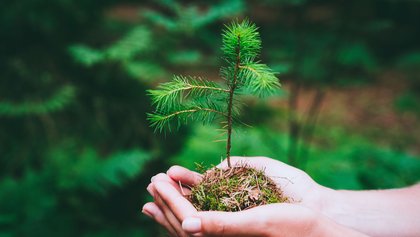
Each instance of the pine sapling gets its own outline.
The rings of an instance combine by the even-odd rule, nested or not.
[[[192,189],[192,194],[188,197],[199,210],[237,211],[268,203],[288,201],[271,179],[265,176],[262,171],[258,171],[245,165],[233,167],[231,161],[232,133],[233,125],[238,122],[239,111],[238,107],[240,95],[251,94],[263,97],[271,94],[280,88],[280,84],[274,72],[266,65],[259,62],[257,58],[261,49],[261,41],[256,25],[246,20],[241,22],[234,22],[226,26],[222,33],[223,43],[222,47],[224,64],[220,71],[220,75],[225,83],[221,84],[198,77],[182,76],[175,76],[171,82],[163,83],[155,90],[149,90],[153,105],[157,108],[154,113],[147,115],[152,127],[161,132],[168,128],[170,132],[175,125],[176,129],[189,121],[201,121],[208,124],[218,118],[226,135],[226,156],[228,167],[227,171],[215,168],[205,173],[202,183]],[[240,202],[236,197],[242,197]],[[249,179],[249,182],[242,182]]]

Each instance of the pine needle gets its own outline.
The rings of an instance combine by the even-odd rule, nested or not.
[[[226,84],[220,85],[212,81],[206,80],[199,77],[183,76],[174,76],[172,81],[159,85],[157,89],[148,91],[156,108],[155,112],[147,115],[152,127],[161,132],[165,129],[171,130],[174,125],[177,129],[181,124],[185,124],[191,121],[199,121],[205,124],[209,123],[217,118],[221,118],[222,135],[226,135],[228,139],[218,139],[217,142],[226,142],[226,155],[229,161],[231,146],[231,137],[233,130],[233,124],[242,124],[246,126],[251,126],[242,122],[238,119],[241,109],[244,104],[237,97],[245,92],[263,97],[273,93],[279,88],[280,84],[273,71],[266,65],[259,62],[257,58],[261,50],[261,40],[256,25],[247,20],[241,22],[235,21],[225,27],[222,34],[222,44],[223,59],[225,64],[220,70],[220,75]]]

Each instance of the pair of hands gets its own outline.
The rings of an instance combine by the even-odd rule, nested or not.
[[[143,213],[149,216],[164,227],[173,237],[198,236],[319,236],[343,235],[348,236],[364,236],[359,233],[341,226],[321,214],[325,199],[331,191],[313,181],[307,174],[300,170],[278,161],[262,157],[245,158],[241,157],[231,157],[232,165],[245,163],[257,169],[264,170],[267,176],[271,177],[287,196],[293,199],[294,203],[271,204],[233,213],[212,211],[208,212],[198,212],[184,196],[191,191],[184,186],[191,187],[199,183],[202,177],[200,174],[178,166],[171,167],[166,174],[162,173],[153,177],[147,189],[154,198],[154,202],[146,203],[143,208]],[[217,167],[222,168],[227,168],[226,160]]]

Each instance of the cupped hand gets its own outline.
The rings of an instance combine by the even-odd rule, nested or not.
[[[169,178],[166,174],[161,173],[152,177],[151,182],[146,189],[150,193],[154,200],[154,202],[146,203],[143,207],[142,212],[146,215],[154,219],[158,223],[166,229],[171,236],[176,237],[184,237],[188,236],[186,232],[182,229],[181,223],[183,219],[189,216],[196,214],[197,210],[186,200],[184,196],[190,193],[190,189],[182,187],[180,183],[176,183],[173,179]],[[170,200],[164,195],[162,196],[156,189],[156,183],[164,183],[172,187],[171,191],[175,190],[176,195],[174,196],[174,200]],[[179,205],[175,203],[184,204],[182,207],[183,212],[174,212],[174,205]],[[184,205],[187,201],[188,205]]]
[[[319,212],[323,205],[324,197],[330,194],[332,190],[318,184],[307,174],[303,171],[276,160],[264,157],[231,157],[232,166],[246,165],[264,171],[267,176],[271,178],[284,193],[288,197],[290,198],[292,203],[305,206]],[[175,183],[181,183],[186,186],[193,187],[201,181],[202,175],[179,166],[173,166],[168,170],[167,174]],[[227,168],[227,161],[225,160],[216,167],[220,168]]]
[[[179,228],[179,231],[170,230],[172,236],[263,236],[269,237],[280,236],[361,236],[363,235],[338,225],[328,219],[305,207],[294,204],[273,204],[262,206],[239,212],[197,212],[191,204],[182,195],[179,188],[172,183],[167,181],[162,174],[158,179],[153,181],[153,190],[154,196],[159,196],[159,202],[164,203],[163,215],[167,215],[166,211],[170,210],[170,212],[179,222],[169,224],[173,228]],[[168,224],[155,219],[164,226],[168,226]],[[173,225],[180,225],[176,227]]]
[[[231,161],[232,165],[248,165],[259,170],[263,170],[266,175],[271,178],[284,193],[287,197],[291,198],[291,202],[296,204],[305,206],[318,211],[322,204],[323,196],[328,194],[331,190],[318,184],[307,174],[303,171],[279,161],[265,157],[231,157]],[[172,177],[176,180],[182,175],[186,176],[188,172],[184,171],[181,175],[181,169],[175,169],[168,173],[170,177]],[[216,167],[225,168],[228,167],[226,159]],[[188,176],[192,176],[191,172]],[[179,172],[179,174],[175,173]]]
[[[234,166],[241,165],[247,165],[264,171],[266,175],[270,177],[292,201],[294,205],[306,207],[314,211],[319,211],[322,207],[322,196],[329,192],[327,189],[319,185],[310,178],[307,174],[300,170],[275,160],[263,157],[232,157],[231,162]],[[184,216],[176,215],[173,210],[169,205],[156,190],[156,182],[165,182],[170,185],[173,189],[177,191],[180,196],[189,194],[189,189],[183,186],[193,187],[201,181],[202,175],[179,166],[175,166],[170,168],[166,174],[159,174],[153,177],[151,183],[148,187],[148,191],[153,196],[155,201],[152,203],[147,203],[143,208],[143,212],[152,217],[169,231],[172,236],[187,236],[187,234],[182,228],[181,224]],[[191,215],[198,212],[190,205],[187,214]],[[225,161],[218,165],[219,168],[227,168],[227,162]],[[267,207],[260,207],[256,210],[262,209]],[[180,201],[179,196],[177,200]]]

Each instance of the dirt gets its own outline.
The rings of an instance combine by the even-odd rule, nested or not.
[[[191,193],[188,198],[198,211],[224,211],[233,212],[246,210],[255,207],[268,204],[275,203],[289,202],[291,199],[283,195],[281,189],[268,177],[262,171],[251,168],[245,165],[225,169],[213,168],[204,173],[203,179],[201,183],[191,189]]]

